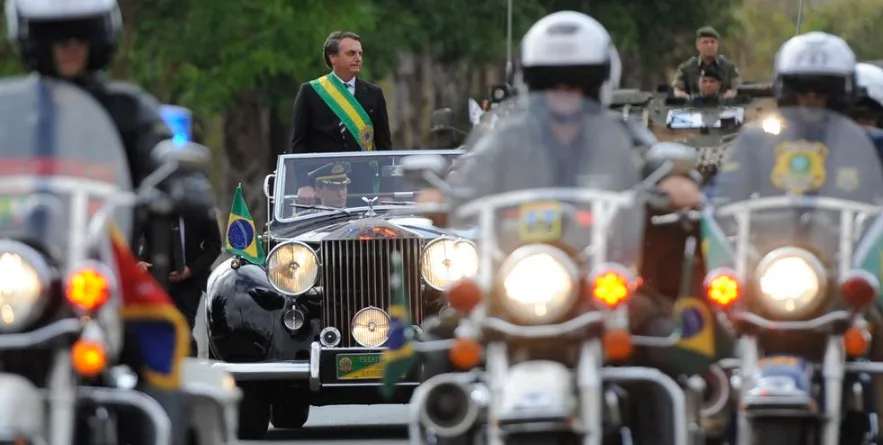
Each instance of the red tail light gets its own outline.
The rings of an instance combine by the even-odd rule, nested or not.
[[[741,295],[742,288],[740,282],[736,277],[735,272],[729,269],[717,269],[712,271],[707,275],[704,283],[707,297],[709,301],[721,307],[728,307],[737,301]]]
[[[873,275],[866,271],[862,270],[853,270],[846,275],[840,286],[843,300],[854,309],[860,309],[869,304],[879,295],[879,282]]]

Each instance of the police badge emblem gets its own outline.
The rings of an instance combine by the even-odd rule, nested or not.
[[[801,194],[820,189],[826,182],[826,162],[828,150],[824,144],[805,140],[797,141],[787,141],[780,144],[775,148],[776,161],[771,173],[771,182],[775,187],[793,194]]]
[[[332,167],[331,174],[337,174],[344,173],[345,171],[345,167],[341,164],[336,164]]]

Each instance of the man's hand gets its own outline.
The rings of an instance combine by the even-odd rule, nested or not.
[[[143,271],[148,271],[149,268],[153,266],[151,265],[153,264],[142,261],[137,263],[137,267]]]
[[[179,282],[187,279],[192,276],[192,272],[189,267],[185,266],[184,270],[180,273],[176,272],[171,272],[169,275],[169,282]]]
[[[298,189],[297,193],[297,197],[298,203],[308,205],[313,203],[316,197],[316,193],[315,189],[311,186],[303,186]]]
[[[693,208],[699,206],[701,202],[701,196],[698,184],[691,179],[683,176],[672,176],[663,180],[659,183],[659,187],[670,198],[672,207],[678,209]]]
[[[735,98],[737,95],[737,90],[733,89],[730,89],[725,92],[723,96],[725,98]]]
[[[444,194],[440,191],[434,188],[426,188],[419,192],[415,201],[419,204],[437,204],[445,202],[446,198]]]
[[[689,98],[689,96],[686,92],[686,91],[678,89],[675,89],[673,93],[674,95],[674,97],[683,98]]]

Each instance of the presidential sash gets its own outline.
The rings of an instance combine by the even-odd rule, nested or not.
[[[372,121],[361,105],[338,78],[331,73],[309,82],[311,86],[341,121],[351,134],[359,143],[363,151],[374,151],[374,130]]]

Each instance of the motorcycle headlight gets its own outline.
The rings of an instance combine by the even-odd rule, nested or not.
[[[288,242],[276,246],[270,253],[267,259],[267,275],[270,282],[279,292],[294,296],[302,294],[312,288],[318,277],[318,258],[314,250],[307,245],[300,242]]]
[[[773,250],[764,256],[759,263],[756,270],[756,277],[761,296],[758,301],[767,309],[776,315],[788,318],[798,318],[806,315],[817,309],[824,299],[826,288],[826,274],[823,265],[811,252],[798,248],[786,247]]]
[[[354,340],[360,345],[366,347],[378,347],[384,344],[389,337],[390,323],[390,318],[383,310],[372,307],[361,309],[353,318],[351,332]]]
[[[537,324],[549,323],[564,315],[574,305],[578,278],[578,268],[571,258],[561,250],[547,245],[528,245],[516,249],[504,262],[499,271],[499,281],[502,285],[502,301],[507,310],[519,319]]]
[[[475,245],[469,241],[440,238],[429,243],[424,247],[422,255],[422,277],[428,285],[438,290],[443,290],[450,284],[464,277],[474,276],[478,268],[478,254]]]
[[[39,253],[24,244],[10,241],[1,241],[0,246],[0,332],[9,332],[23,329],[25,325],[39,316],[46,301],[44,294],[49,286],[51,275],[48,265]]]

